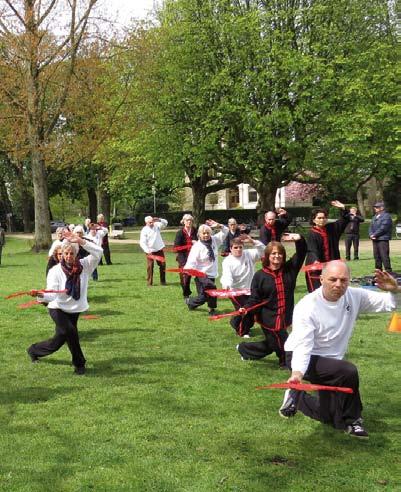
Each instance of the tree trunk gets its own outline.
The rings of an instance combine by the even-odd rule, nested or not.
[[[264,214],[268,211],[275,211],[275,200],[278,187],[269,183],[267,185],[263,183],[256,183],[251,183],[253,187],[254,187],[258,194],[258,201],[256,210],[258,215],[258,223],[259,225],[263,224],[264,220]]]
[[[100,213],[101,213],[105,216],[105,220],[109,225],[110,223],[111,201],[111,200],[110,196],[108,192],[104,190],[99,190],[99,207]]]
[[[364,218],[366,214],[364,201],[363,196],[363,187],[361,186],[359,187],[358,187],[356,195],[357,197],[357,201],[358,209],[360,213]]]
[[[191,181],[191,187],[193,196],[192,207],[192,214],[194,218],[194,223],[196,227],[203,223],[205,219],[205,205],[206,191],[206,187],[201,178]]]
[[[89,187],[88,189],[87,187],[88,202],[89,202],[88,206],[89,216],[92,222],[96,222],[97,217],[98,213],[97,202],[97,196],[96,191],[94,187]]]

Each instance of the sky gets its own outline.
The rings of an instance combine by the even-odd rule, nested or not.
[[[107,0],[102,3],[107,11],[116,16],[119,22],[124,25],[128,24],[131,18],[145,18],[147,14],[153,7],[154,0]]]

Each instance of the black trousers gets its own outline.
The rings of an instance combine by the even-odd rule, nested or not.
[[[184,297],[189,297],[192,293],[191,288],[190,290],[191,277],[190,275],[183,273],[179,273],[180,279],[180,283],[182,288],[183,296]],[[186,263],[186,259],[181,260],[177,259],[178,264],[179,268],[183,268],[184,267]]]
[[[275,332],[262,328],[265,336],[265,340],[258,342],[248,342],[240,343],[238,347],[238,351],[244,359],[250,359],[255,360],[263,358],[275,352],[279,360],[279,366],[285,366],[285,359],[284,344],[288,336],[287,330],[282,330]]]
[[[234,316],[231,318],[230,323],[239,336],[243,337],[242,336],[250,333],[250,330],[254,324],[254,312],[250,312],[243,316],[241,315]],[[250,296],[246,295],[235,297],[230,299],[236,310],[245,305],[248,301]]]
[[[353,246],[354,250],[354,259],[358,259],[359,257],[359,234],[351,233],[345,235],[345,241],[346,259],[349,260],[351,259],[351,246]]]
[[[195,277],[195,282],[197,290],[198,295],[195,297],[190,297],[188,303],[189,309],[194,309],[206,303],[210,309],[215,309],[217,306],[217,298],[210,296],[204,291],[210,289],[216,289],[215,279],[207,277]]]
[[[372,240],[373,249],[373,253],[375,261],[375,268],[382,270],[383,268],[387,271],[391,272],[392,271],[390,259],[389,245],[389,241],[381,240]]]
[[[66,343],[67,344],[72,356],[72,362],[75,367],[84,367],[86,361],[80,346],[79,336],[77,326],[78,319],[80,313],[68,313],[58,309],[49,309],[49,313],[55,324],[55,335],[50,339],[31,345],[28,350],[29,354],[39,357],[50,355],[58,350]]]
[[[107,265],[111,265],[112,264],[111,260],[111,256],[109,244],[107,244],[102,246],[103,250],[103,254]],[[103,264],[101,259],[100,264]]]
[[[147,255],[146,254],[147,264],[147,285],[153,285],[154,260]],[[159,268],[160,276],[160,284],[162,285],[166,284],[166,263],[161,261],[156,261]],[[150,254],[158,256],[165,258],[163,249],[158,251]]]
[[[317,397],[313,396],[305,391],[300,392],[300,396],[298,409],[307,416],[313,419],[329,424],[338,429],[345,429],[345,427],[361,417],[362,407],[359,390],[359,377],[357,367],[348,361],[312,355],[304,379],[314,384],[349,387],[353,389],[355,393],[351,394],[329,391],[319,391]],[[286,352],[286,358],[287,366],[291,369],[292,352]]]

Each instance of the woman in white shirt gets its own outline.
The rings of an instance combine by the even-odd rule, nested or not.
[[[41,293],[35,290],[30,291],[32,296],[38,296],[38,301],[47,303],[50,316],[55,323],[55,335],[50,339],[31,345],[27,350],[32,362],[38,362],[39,357],[47,356],[58,350],[66,343],[72,355],[72,362],[75,368],[75,374],[81,375],[85,373],[85,358],[80,346],[77,324],[80,313],[88,309],[87,292],[89,277],[101,259],[103,252],[102,248],[72,233],[64,231],[63,236],[65,240],[62,246],[62,259],[59,264],[53,267],[48,273],[46,290],[67,290],[62,293]],[[85,258],[77,259],[78,245],[82,246],[89,254]]]

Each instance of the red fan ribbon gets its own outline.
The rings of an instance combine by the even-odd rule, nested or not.
[[[86,320],[99,319],[102,317],[100,315],[90,314],[85,314],[87,315],[82,315],[81,318]]]
[[[348,387],[342,387],[322,385],[318,384],[298,383],[291,383],[285,382],[287,383],[276,383],[265,386],[260,386],[256,387],[257,390],[272,389],[292,389],[300,391],[320,391],[322,390],[339,392],[351,394],[353,393],[353,389]]]
[[[244,312],[241,312],[238,310],[231,312],[217,315],[209,316],[209,320],[217,320],[222,318],[234,316],[239,315],[244,315],[251,311],[256,309],[259,307],[268,303],[268,301],[267,300],[262,302],[247,308],[246,308]]]
[[[236,297],[244,295],[250,295],[250,289],[234,289],[230,290],[220,289],[209,289],[204,291],[211,297],[225,298],[229,298]]]
[[[325,264],[326,263],[317,262],[316,263],[308,264],[309,265],[304,265],[301,269],[302,272],[319,271],[321,271],[323,268]]]
[[[186,274],[195,277],[207,277],[207,275],[205,273],[195,269],[175,268],[169,268],[165,270],[168,272],[179,273],[181,273]]]
[[[172,252],[177,252],[181,251],[190,250],[192,247],[192,245],[187,244],[189,245],[176,246],[165,248],[165,251]]]
[[[7,299],[8,299],[20,296],[29,295],[30,295],[31,291],[21,291],[9,295],[4,298]],[[37,290],[37,293],[66,293],[67,291],[66,289],[60,290],[55,290],[49,289],[51,290],[42,289],[41,290]]]
[[[147,257],[150,259],[160,262],[165,263],[166,261],[165,257],[160,256],[151,254],[147,254]]]

